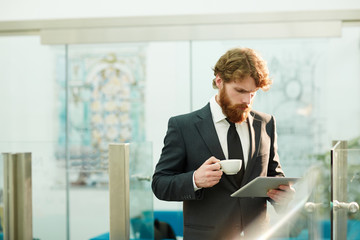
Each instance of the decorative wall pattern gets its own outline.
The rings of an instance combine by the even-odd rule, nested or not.
[[[68,89],[69,135],[70,167],[73,171],[72,184],[89,185],[99,184],[99,178],[95,178],[89,172],[107,169],[108,163],[108,143],[141,142],[145,140],[144,118],[144,105],[145,71],[144,65],[145,57],[144,52],[145,46],[141,45],[127,47],[123,45],[115,48],[109,47],[100,47],[96,49],[90,49],[78,47],[69,50],[69,63],[68,68],[69,76]],[[65,145],[65,134],[66,114],[65,105],[60,113],[59,140],[60,147]],[[63,94],[59,94],[61,104],[67,104]],[[65,90],[65,82],[61,83]]]

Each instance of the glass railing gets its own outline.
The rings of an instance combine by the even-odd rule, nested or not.
[[[0,198],[0,233],[6,229],[4,216],[6,197],[4,193],[6,183],[8,156],[25,153],[29,153],[31,157],[31,177],[27,181],[31,182],[30,195],[33,199],[30,199],[31,208],[25,211],[31,211],[32,217],[32,239],[50,239],[54,240],[75,239],[109,239],[110,222],[109,201],[109,175],[108,168],[93,170],[69,168],[66,159],[66,155],[54,150],[54,144],[50,142],[24,143],[16,143],[4,143],[0,144]],[[129,206],[130,219],[128,224],[131,239],[153,239],[154,234],[153,225],[153,197],[150,185],[152,170],[152,143],[134,143],[129,145],[130,150],[128,175],[130,201]],[[15,178],[20,179],[21,173],[15,173]],[[83,161],[92,157],[83,155]],[[75,161],[72,156],[71,161]]]
[[[0,147],[1,172],[0,174],[1,178],[0,182],[5,183],[4,179],[7,175],[8,168],[5,168],[7,155],[15,155],[25,153],[31,153],[31,179],[26,181],[31,181],[32,198],[30,203],[32,203],[32,235],[34,239],[48,239],[61,240],[66,239],[66,226],[67,222],[66,209],[67,200],[65,178],[65,164],[61,159],[57,159],[54,153],[54,144],[51,142],[36,142],[32,143],[28,142],[1,142]],[[14,174],[14,178],[21,179],[22,173]],[[5,192],[4,185],[1,183],[1,193]],[[0,223],[4,224],[5,220],[2,218]],[[3,226],[1,227],[6,230],[9,226]],[[2,204],[2,210],[5,211],[4,206]],[[5,198],[2,198],[2,203]],[[18,226],[11,226],[13,228]]]
[[[151,188],[151,178],[153,170],[152,148],[152,144],[148,143],[132,143],[130,146],[130,161],[129,165],[130,187],[130,239],[154,239],[154,228],[153,205],[153,194]]]
[[[261,233],[257,239],[287,240],[322,239],[326,239],[327,231],[327,223],[329,223],[330,217],[329,192],[324,191],[330,186],[326,184],[330,182],[328,178],[330,174],[326,174],[326,169],[319,166],[312,166],[302,178],[297,182],[293,186],[296,191],[292,199],[285,208],[277,208],[277,210],[269,204],[268,209],[270,222],[267,231]]]
[[[269,229],[257,239],[290,240],[310,239],[319,240],[353,240],[360,239],[360,215],[359,211],[360,197],[360,148],[351,146],[346,142],[340,141],[335,143],[329,154],[324,158],[322,162],[310,167],[306,174],[294,186],[296,193],[286,209],[275,212],[270,209],[270,222]]]

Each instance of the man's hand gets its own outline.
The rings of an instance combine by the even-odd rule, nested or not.
[[[206,188],[211,187],[217,184],[220,180],[223,173],[220,169],[220,164],[215,164],[221,161],[213,157],[211,157],[208,159],[195,171],[194,176],[195,183],[198,188]]]
[[[280,185],[278,189],[272,189],[267,192],[267,195],[272,199],[279,205],[286,205],[292,200],[295,193],[295,189],[288,185]]]

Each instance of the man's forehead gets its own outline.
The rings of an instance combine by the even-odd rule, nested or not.
[[[248,79],[236,79],[229,82],[230,83],[232,83],[233,87],[240,90],[240,89],[243,90],[250,92],[256,92],[260,88],[256,86],[255,81],[253,78],[249,77]],[[250,80],[252,79],[253,81]]]

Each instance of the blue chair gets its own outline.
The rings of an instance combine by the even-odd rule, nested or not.
[[[110,238],[109,233],[105,233],[105,234],[100,235],[90,239],[91,240],[109,240]]]
[[[157,219],[160,221],[168,223],[172,228],[173,229],[176,236],[183,236],[183,212],[181,211],[155,211],[153,212],[154,220]],[[136,218],[130,220],[131,222],[132,227],[138,230],[146,225],[146,227],[153,227],[153,222],[148,221],[146,217],[148,213],[144,213],[145,218],[138,219]],[[109,240],[109,233],[106,233],[92,238],[89,240]],[[149,217],[149,219],[153,219],[151,218]],[[138,239],[136,240],[140,240],[142,239]]]
[[[174,231],[176,236],[183,236],[183,212],[181,211],[154,211],[154,219],[159,219],[157,220],[162,221],[168,223],[172,227]]]

